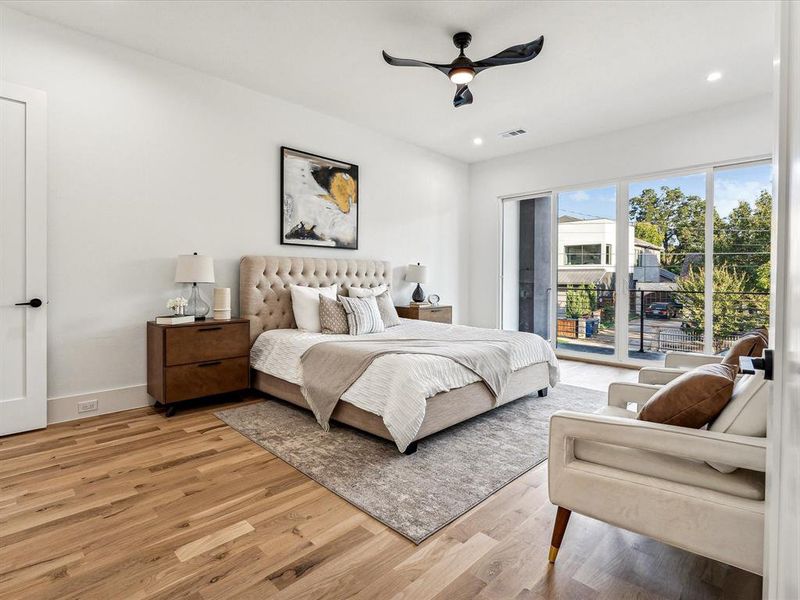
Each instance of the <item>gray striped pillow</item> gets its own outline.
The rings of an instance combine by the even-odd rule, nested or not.
[[[343,296],[338,296],[347,314],[350,335],[360,335],[372,333],[379,333],[384,331],[384,324],[375,297],[371,296],[362,298],[351,298]]]

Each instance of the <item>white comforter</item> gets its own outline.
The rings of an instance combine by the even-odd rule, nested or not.
[[[346,392],[341,399],[361,409],[382,416],[385,425],[402,452],[414,440],[425,416],[426,399],[438,393],[465,386],[480,379],[475,373],[447,358],[433,355],[415,354],[391,354],[378,358]],[[402,319],[402,324],[379,334],[371,334],[370,338],[420,338],[450,340],[465,339],[503,340],[509,344],[512,371],[537,363],[548,362],[550,386],[556,385],[559,378],[558,362],[550,345],[541,337],[533,334]],[[348,335],[327,335],[290,329],[264,331],[257,339],[251,350],[251,366],[255,369],[298,385],[302,385],[303,377],[300,357],[308,348],[319,342],[354,339]],[[498,405],[508,400],[498,399]]]

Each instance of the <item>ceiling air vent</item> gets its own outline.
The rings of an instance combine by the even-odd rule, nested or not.
[[[525,130],[520,128],[518,129],[514,129],[502,132],[497,135],[503,138],[511,138],[520,136],[525,134],[528,132]]]

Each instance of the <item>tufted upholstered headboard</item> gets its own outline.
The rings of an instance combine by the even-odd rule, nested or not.
[[[240,317],[249,319],[251,344],[265,330],[296,327],[293,314],[289,289],[290,284],[318,287],[338,284],[340,293],[344,295],[348,286],[375,287],[382,284],[391,285],[392,274],[390,264],[384,261],[366,260],[327,259],[303,257],[243,256],[240,262]]]

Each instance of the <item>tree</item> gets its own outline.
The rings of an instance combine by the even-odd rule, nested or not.
[[[752,205],[746,201],[740,201],[727,217],[715,219],[714,244],[715,263],[733,267],[745,275],[746,290],[769,291],[769,283],[770,234],[772,210],[772,196],[767,190],[762,190],[759,196]]]
[[[651,188],[644,189],[641,194],[630,199],[629,217],[636,223],[646,223],[654,227],[661,234],[658,242],[665,250],[662,256],[662,266],[679,275],[684,257],[693,253],[700,253],[704,251],[704,243],[705,201],[696,195],[686,196],[681,189],[662,186],[659,191]]]
[[[769,300],[767,295],[742,293],[745,288],[746,275],[737,271],[735,267],[715,266],[713,273],[713,287],[714,291],[712,303],[713,319],[713,334],[715,343],[723,343],[723,338],[737,336],[747,331],[764,326],[767,318]],[[675,295],[675,302],[683,305],[682,313],[683,323],[682,328],[689,333],[700,334],[704,333],[705,313],[705,274],[703,268],[691,268],[687,275],[678,279]]]
[[[650,243],[660,247],[663,242],[664,236],[660,228],[652,223],[643,221],[635,223],[635,237],[639,239]]]
[[[591,310],[590,298],[585,289],[568,289],[566,295],[566,302],[565,313],[568,318],[580,318],[588,314]]]

